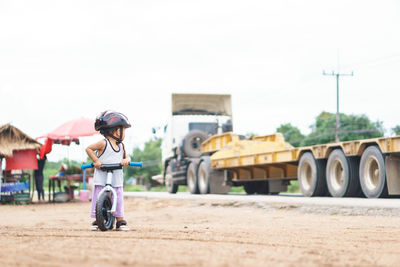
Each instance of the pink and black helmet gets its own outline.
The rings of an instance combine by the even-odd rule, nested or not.
[[[108,132],[118,128],[127,128],[131,127],[131,125],[127,117],[121,113],[113,111],[108,110],[103,112],[96,118],[95,125],[95,129],[96,131],[100,131],[101,134],[107,134]]]

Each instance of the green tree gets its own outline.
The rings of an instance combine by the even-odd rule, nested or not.
[[[366,115],[347,115],[340,112],[340,124],[339,135],[340,141],[346,141],[379,137],[382,137],[384,133],[383,125],[381,121],[371,122]],[[335,138],[336,114],[327,112],[323,112],[317,116],[316,121],[311,127],[312,131],[304,140],[301,144],[303,146],[333,142]]]
[[[395,126],[393,129],[392,127],[392,132],[396,135],[400,135],[400,125]]]
[[[304,136],[298,128],[292,125],[290,124],[292,123],[288,123],[284,124],[281,124],[276,130],[276,132],[279,132],[283,134],[285,138],[285,141],[290,143],[291,144],[296,147],[300,145],[304,138]]]
[[[247,138],[251,138],[255,136],[258,136],[258,134],[251,132],[249,132],[245,134],[246,139]]]
[[[161,145],[162,139],[157,139],[155,140],[151,140],[147,141],[144,145],[144,149],[142,151],[139,147],[134,148],[133,153],[131,156],[131,160],[134,161],[139,162],[139,161],[143,162],[143,168],[136,168],[132,167],[125,170],[125,179],[134,176],[142,176],[149,180],[153,176],[161,173]]]

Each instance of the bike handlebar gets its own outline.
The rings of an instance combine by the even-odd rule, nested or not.
[[[143,167],[143,162],[131,162],[130,161],[129,166],[139,167]]]
[[[94,164],[92,163],[88,164],[85,164],[81,165],[81,169],[84,170],[88,169],[89,168],[93,168],[94,166]]]
[[[122,168],[122,166],[119,162],[118,164],[102,164],[100,168],[103,169],[103,168],[106,169],[109,167],[114,168]],[[129,166],[139,167],[143,167],[143,162],[131,162],[130,161]],[[88,164],[85,164],[81,165],[81,169],[84,170],[88,169],[89,168],[93,168],[94,166],[94,164],[92,163]]]

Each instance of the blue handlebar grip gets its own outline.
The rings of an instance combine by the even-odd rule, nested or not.
[[[129,165],[132,166],[139,167],[143,167],[143,162],[130,162]]]
[[[85,164],[81,165],[81,169],[84,170],[88,168],[93,168],[94,166],[94,164],[92,163],[88,164]]]

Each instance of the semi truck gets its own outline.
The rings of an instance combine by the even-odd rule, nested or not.
[[[304,196],[360,197],[375,198],[400,195],[400,136],[339,142],[302,147],[294,147],[286,141],[281,133],[247,138],[233,133],[232,124],[231,99],[230,95],[172,95],[172,118],[165,130],[166,134],[163,145],[164,180],[169,193],[176,193],[179,185],[188,185],[190,193],[228,193],[232,186],[243,186],[247,194],[276,194],[286,191],[291,182],[297,180],[300,190]]]
[[[211,161],[208,153],[202,153],[202,143],[211,136],[233,131],[232,120],[231,95],[218,94],[172,94],[171,111],[171,115],[168,123],[164,128],[164,136],[162,144],[162,161],[164,182],[169,193],[176,193],[180,185],[187,185],[191,193],[195,194],[200,193],[204,194],[209,193],[226,193],[230,191],[230,186],[224,183],[225,179],[225,171],[208,169],[211,176],[210,183],[200,179],[198,174],[199,168],[203,169],[206,161],[206,166],[209,167]]]

